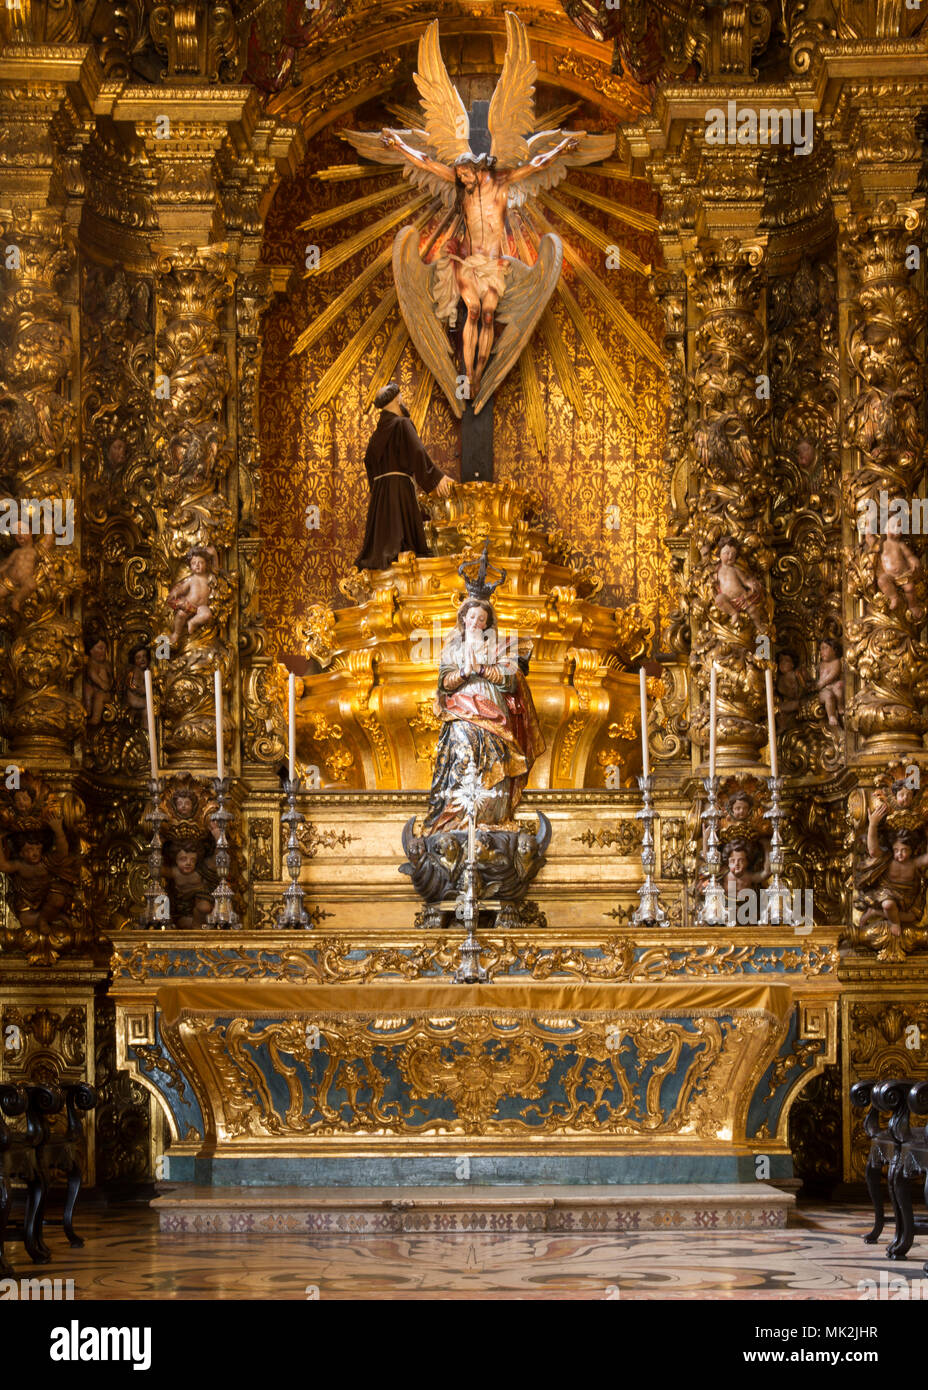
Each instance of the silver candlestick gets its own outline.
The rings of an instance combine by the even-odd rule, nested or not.
[[[758,919],[760,923],[774,925],[794,925],[794,919],[788,886],[780,880],[783,866],[782,843],[779,826],[783,814],[780,804],[781,779],[777,777],[766,778],[770,793],[770,804],[765,811],[766,818],[770,820],[772,827],[769,858],[770,874],[770,883],[762,892],[762,904]]]
[[[718,802],[719,777],[704,778],[707,802],[701,818],[707,825],[706,844],[704,859],[709,881],[704,891],[702,904],[696,915],[696,924],[709,926],[724,925],[728,923],[727,905],[721,883],[722,868],[718,834],[720,817]]]
[[[653,828],[655,817],[652,801],[652,776],[648,774],[637,778],[643,797],[643,807],[635,817],[643,821],[641,859],[645,879],[639,890],[639,905],[630,918],[630,924],[636,926],[649,925],[668,926],[668,917],[660,902],[660,889],[653,876],[656,861]]]
[[[212,817],[219,825],[219,833],[216,843],[215,858],[219,881],[213,893],[213,907],[206,921],[205,926],[221,928],[236,928],[242,925],[234,909],[233,894],[228,882],[228,878],[231,861],[225,827],[234,819],[233,813],[226,810],[225,801],[230,779],[212,779],[212,786],[217,799],[219,808]]]
[[[480,962],[481,946],[474,933],[474,923],[480,913],[475,891],[475,868],[473,859],[469,857],[464,868],[464,888],[458,895],[455,914],[466,926],[467,936],[460,948],[461,961],[452,979],[457,983],[486,983],[489,979],[488,973]]]
[[[463,887],[457,896],[455,916],[466,925],[467,937],[460,948],[461,962],[453,977],[456,983],[487,983],[490,976],[480,962],[481,947],[474,934],[474,925],[479,916],[475,858],[476,848],[476,811],[485,793],[472,756],[463,776],[453,805],[465,812],[468,828],[467,855],[463,872]]]
[[[278,914],[277,923],[278,928],[312,928],[312,922],[304,906],[303,892],[300,882],[302,858],[299,842],[298,829],[305,819],[295,803],[302,786],[301,778],[296,777],[284,783],[288,801],[288,808],[281,821],[289,827],[287,844],[286,865],[291,881],[284,892],[283,905]]]
[[[145,895],[145,906],[139,918],[141,926],[163,930],[172,925],[170,910],[170,902],[161,878],[163,851],[161,836],[161,825],[168,818],[160,808],[161,784],[160,779],[149,779],[149,807],[143,818],[143,823],[152,825],[152,836],[149,847],[149,881]]]

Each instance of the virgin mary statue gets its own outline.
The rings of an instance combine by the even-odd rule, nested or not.
[[[505,571],[496,571],[501,576],[493,585],[486,582],[488,563],[486,544],[474,581],[465,572],[474,566],[460,566],[470,595],[459,607],[455,630],[443,648],[440,659],[437,700],[442,722],[427,814],[422,829],[426,836],[442,831],[466,829],[467,819],[461,799],[462,781],[472,765],[483,789],[477,808],[476,823],[504,830],[519,830],[513,818],[533,763],[545,748],[529,688],[520,666],[517,640],[501,641],[489,596],[505,579]]]

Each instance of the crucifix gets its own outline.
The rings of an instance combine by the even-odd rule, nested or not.
[[[472,401],[466,401],[461,423],[461,482],[492,481],[494,476],[493,445],[494,401],[492,396],[479,414],[475,414]],[[471,148],[475,155],[490,154],[491,138],[488,123],[489,101],[483,100],[473,102],[469,114]]]

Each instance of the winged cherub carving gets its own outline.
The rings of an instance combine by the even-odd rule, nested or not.
[[[400,307],[412,340],[460,418],[467,397],[478,414],[520,355],[556,286],[562,263],[562,242],[553,232],[542,236],[534,266],[508,253],[515,244],[510,217],[531,196],[560,182],[572,167],[599,162],[614,151],[615,136],[551,130],[533,134],[535,65],[530,56],[526,31],[516,15],[506,12],[508,52],[488,111],[491,153],[476,155],[471,148],[469,116],[441,58],[437,19],[421,35],[415,79],[424,113],[424,129],[343,133],[359,153],[377,162],[402,164],[405,175],[441,198],[446,212],[422,259],[418,229],[404,226],[394,241],[393,268]],[[462,375],[467,381],[467,392],[458,389],[458,373],[447,328],[456,326],[459,300],[465,304]]]

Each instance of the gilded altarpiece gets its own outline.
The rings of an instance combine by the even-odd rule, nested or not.
[[[168,1136],[177,1178],[209,1178],[271,1159],[480,1152],[672,1162],[692,1177],[723,1154],[731,1177],[750,1179],[759,1153],[787,1178],[791,1146],[802,1173],[860,1178],[864,1142],[845,1101],[859,1076],[924,1075],[925,900],[900,923],[882,909],[880,820],[925,846],[921,805],[928,661],[924,539],[911,537],[906,564],[858,519],[871,502],[924,492],[926,43],[922,18],[903,4],[669,5],[642,28],[635,7],[545,6],[521,12],[538,66],[537,109],[555,125],[617,135],[611,159],[579,171],[527,216],[528,236],[556,230],[566,245],[560,289],[493,403],[494,482],[460,484],[428,509],[432,555],[365,580],[353,570],[367,502],[363,460],[380,373],[398,378],[435,462],[459,478],[460,427],[403,331],[389,266],[395,230],[432,214],[414,188],[380,169],[331,171],[357,162],[340,133],[414,122],[416,46],[436,7],[323,3],[303,22],[277,4],[81,6],[67,2],[0,10],[0,217],[5,251],[0,294],[0,471],[6,495],[75,504],[74,543],[0,538],[0,715],[6,763],[23,774],[0,791],[5,890],[0,963],[3,1080],[96,1080],[96,1175],[104,1182],[148,1178]],[[433,662],[415,669],[414,634],[453,622],[460,564],[485,542],[510,575],[503,616],[534,642],[530,674],[547,743],[521,811],[552,823],[551,853],[511,931],[480,925],[488,985],[453,992],[457,934],[425,927],[400,863],[403,825],[423,811],[437,740]],[[811,932],[759,925],[697,926],[712,666],[719,690],[719,758],[731,804],[758,795],[767,772],[764,672],[776,676],[785,879],[815,900]],[[166,855],[215,853],[213,670],[220,670],[238,931],[211,931],[170,880],[171,928],[138,927],[148,876],[146,666],[154,678]],[[286,754],[285,655],[302,656],[298,758],[319,772],[299,834],[308,931],[278,927],[287,853],[278,772]],[[443,53],[468,105],[488,98],[506,55],[502,7],[443,6]],[[815,118],[811,153],[706,140],[706,106],[755,103],[760,91]],[[658,826],[655,865],[668,925],[633,927],[641,869],[637,668],[646,660]],[[40,896],[16,856],[31,835],[55,870]],[[194,624],[176,603],[203,575],[209,597]]]

